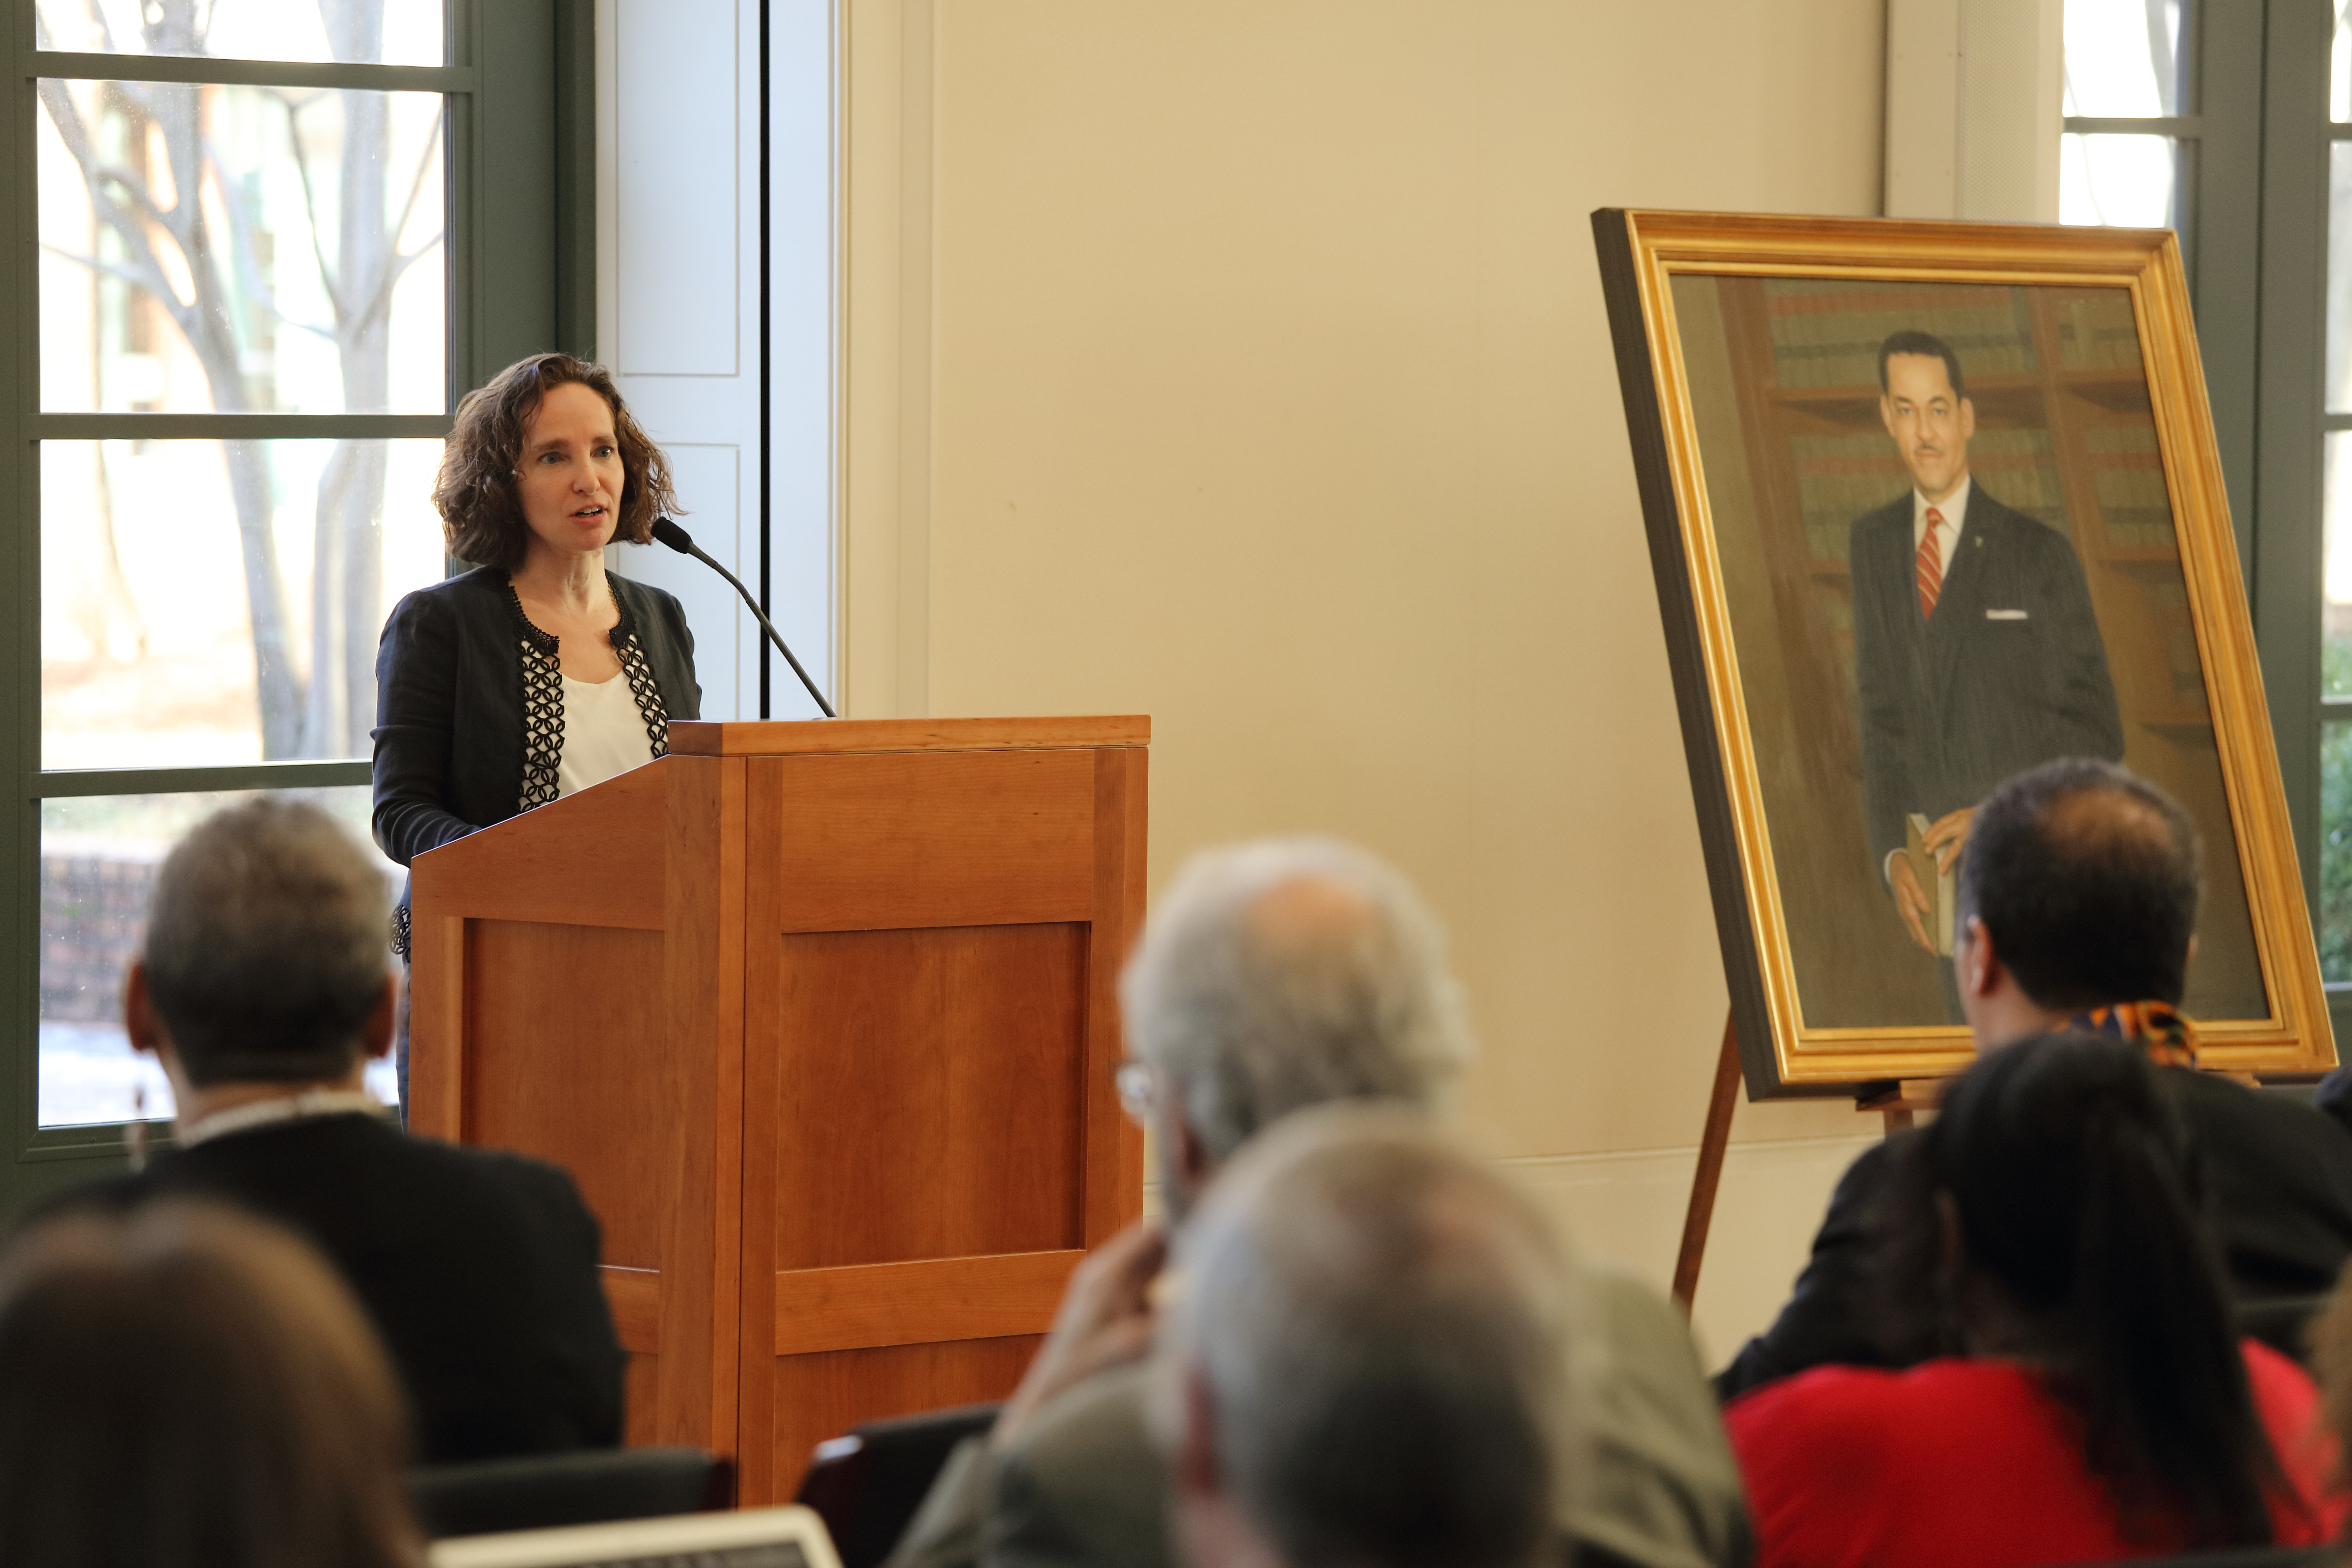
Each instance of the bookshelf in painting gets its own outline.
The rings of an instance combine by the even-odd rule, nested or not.
[[[1971,479],[1987,493],[2067,535],[2081,559],[2103,636],[2126,731],[2126,764],[2183,799],[2210,843],[2229,841],[2230,825],[2173,522],[2127,290],[2109,288],[1725,278],[1719,293],[1734,380],[1755,394],[1740,399],[1746,450],[1769,587],[1792,691],[1811,694],[1789,711],[1804,785],[1842,809],[1862,809],[1847,536],[1854,520],[1907,493],[1911,479],[1880,417],[1877,346],[1896,330],[1922,330],[1943,339],[1958,354],[1978,423],[1969,448]],[[2234,879],[2212,891],[2227,900],[2243,897]]]

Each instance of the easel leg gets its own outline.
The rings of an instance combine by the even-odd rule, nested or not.
[[[1727,1015],[1683,1230],[1673,1287],[1673,1298],[1687,1317],[1694,1301],[1741,1079],[1736,1035],[1731,1016]]]

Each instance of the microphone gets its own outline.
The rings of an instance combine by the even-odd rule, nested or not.
[[[736,589],[777,650],[781,652],[827,720],[838,716],[812,680],[743,583],[718,561],[696,545],[686,530],[665,515],[655,518],[651,530],[655,540],[675,551],[693,556],[713,569]]]

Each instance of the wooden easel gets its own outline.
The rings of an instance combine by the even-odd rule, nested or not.
[[[1694,1301],[1742,1077],[1733,1016],[1727,1012],[1679,1247],[1672,1291],[1673,1299],[1687,1316]],[[1905,1079],[1856,1099],[1856,1110],[1880,1112],[1887,1135],[1912,1127],[1916,1111],[1934,1108],[1946,1079]]]
[[[1736,1033],[1731,1016],[1727,1014],[1678,1253],[1671,1297],[1687,1316],[1694,1302],[1741,1079]],[[1912,1127],[1917,1111],[1935,1109],[1950,1078],[1902,1079],[1856,1097],[1856,1110],[1881,1113],[1887,1136]],[[2252,1072],[2207,1068],[2199,1069],[2258,1088],[2262,1080]]]

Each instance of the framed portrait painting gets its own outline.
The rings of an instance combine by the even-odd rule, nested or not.
[[[2011,773],[2061,756],[2105,757],[2157,784],[2188,809],[2202,838],[2204,892],[2183,1009],[2197,1022],[2203,1066],[2273,1075],[2318,1073],[2336,1060],[2266,710],[2177,244],[2169,232],[1604,210],[1593,221],[1746,1081],[1752,1098],[1841,1092],[1957,1071],[1973,1058],[1951,971],[1954,889],[1973,805]]]

